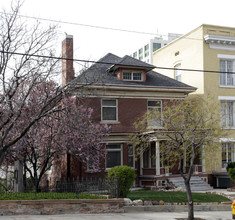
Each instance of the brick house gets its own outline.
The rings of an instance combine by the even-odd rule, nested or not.
[[[153,71],[154,66],[143,62],[129,56],[119,57],[113,54],[109,53],[94,64],[79,76],[74,79],[73,60],[73,37],[68,35],[62,44],[63,56],[72,60],[63,60],[62,69],[62,81],[64,85],[69,82],[74,86],[85,85],[83,102],[88,106],[93,108],[93,120],[102,124],[107,124],[111,126],[110,134],[104,141],[104,146],[107,152],[105,161],[101,161],[104,172],[96,173],[92,173],[72,156],[67,155],[64,161],[61,176],[72,178],[79,176],[87,177],[92,176],[104,176],[107,169],[117,165],[127,165],[133,167],[136,171],[137,176],[136,185],[140,186],[149,185],[156,185],[156,180],[167,175],[162,168],[160,160],[156,156],[159,152],[159,147],[161,140],[154,140],[151,144],[150,149],[143,153],[139,158],[135,158],[134,149],[129,143],[129,135],[136,131],[133,125],[134,122],[147,111],[153,108],[160,111],[165,104],[171,99],[184,99],[189,93],[194,92],[196,88],[170,78]]]

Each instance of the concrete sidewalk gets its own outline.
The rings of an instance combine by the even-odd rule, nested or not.
[[[0,216],[0,220],[55,220],[95,220],[99,219],[106,220],[140,220],[175,220],[178,218],[186,218],[187,216],[187,212],[142,212],[140,213],[132,213],[110,214],[90,214],[58,215],[50,215],[44,216],[40,215],[36,216]],[[232,219],[232,212],[228,212],[227,210],[226,212],[220,211],[222,212],[195,212],[195,217],[196,217],[208,220],[227,220]]]

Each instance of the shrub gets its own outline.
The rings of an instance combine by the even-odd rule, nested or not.
[[[227,172],[230,168],[235,168],[235,162],[230,162],[227,166],[226,170],[227,168]]]
[[[117,178],[118,182],[118,196],[121,197],[126,197],[130,190],[134,182],[135,178],[135,173],[134,169],[128,166],[116,166],[112,168],[108,171],[108,173],[107,178],[109,179],[113,178]]]
[[[234,181],[235,179],[235,162],[232,162],[228,164],[227,169],[228,175],[229,175],[231,180]]]

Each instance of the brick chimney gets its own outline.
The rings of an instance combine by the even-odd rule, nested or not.
[[[63,59],[62,62],[62,86],[64,86],[70,81],[74,78],[73,58],[73,36],[71,35],[66,35],[66,37],[62,42],[62,57],[65,58],[72,59],[70,60]]]

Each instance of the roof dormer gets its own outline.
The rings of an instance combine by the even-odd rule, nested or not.
[[[119,68],[117,71],[117,76],[120,80],[125,81],[130,81],[141,82],[145,82],[146,80],[146,70],[142,69],[137,69],[123,68]]]
[[[144,82],[146,81],[146,73],[154,68],[154,66],[144,62],[138,60],[129,56],[124,56],[119,62],[112,65],[107,71],[110,72],[115,72],[117,76],[117,78],[123,81],[127,81]]]

